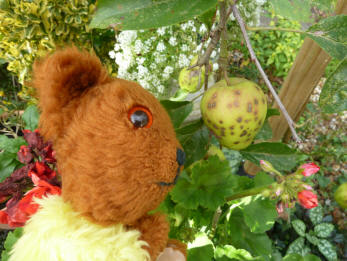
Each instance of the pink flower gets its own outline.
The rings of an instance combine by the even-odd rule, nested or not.
[[[307,163],[302,165],[298,168],[301,169],[303,169],[302,175],[307,176],[305,177],[310,176],[314,174],[320,170],[320,167],[316,165],[313,163]]]
[[[317,205],[318,207],[318,201],[316,193],[315,195],[312,191],[306,190],[304,190],[298,193],[298,199],[300,203],[304,208],[311,209],[316,207]]]
[[[279,215],[283,213],[285,208],[284,209],[284,205],[281,201],[276,204],[276,208],[277,212]]]

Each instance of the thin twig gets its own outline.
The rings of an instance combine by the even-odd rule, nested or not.
[[[195,67],[204,65],[209,64],[209,60],[212,52],[214,50],[218,43],[220,39],[223,28],[226,26],[226,23],[232,11],[232,7],[230,5],[226,13],[226,16],[221,18],[216,28],[210,34],[211,41],[206,49],[205,53],[198,59],[197,63],[189,67],[189,69],[191,69]]]
[[[223,70],[225,80],[227,84],[227,86],[231,86],[231,83],[227,73],[227,70]]]
[[[293,136],[297,143],[301,143],[301,140],[297,134],[294,127],[295,123],[294,122],[291,118],[288,113],[277,94],[270,82],[267,76],[261,66],[257,58],[250,42],[250,40],[246,30],[244,22],[242,18],[236,5],[232,5],[232,11],[234,16],[238,22],[240,27],[248,49],[250,53],[251,59],[255,64],[266,84],[273,96],[284,116],[288,123],[290,129],[293,135]]]
[[[204,91],[207,91],[208,87],[208,79],[210,67],[209,65],[209,61],[207,59],[207,63],[205,63],[205,76],[204,87]]]

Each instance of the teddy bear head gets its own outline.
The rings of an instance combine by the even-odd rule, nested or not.
[[[97,223],[106,224],[118,222],[131,225],[149,211],[156,208],[174,185],[184,162],[184,153],[176,137],[169,116],[156,98],[137,83],[110,77],[96,56],[85,51],[79,51],[75,46],[57,51],[34,64],[33,73],[33,84],[37,91],[41,113],[39,127],[41,133],[46,140],[52,141],[56,154],[58,170],[62,179],[62,196],[78,212]]]

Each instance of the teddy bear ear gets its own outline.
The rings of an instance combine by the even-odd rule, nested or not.
[[[99,59],[95,55],[85,51],[81,51],[76,47],[70,47],[58,51],[34,63],[33,70],[33,86],[36,88],[39,100],[39,106],[41,111],[40,122],[40,131],[45,138],[53,141],[64,131],[64,127],[71,118],[82,95],[91,88],[112,81],[106,70],[102,65]]]

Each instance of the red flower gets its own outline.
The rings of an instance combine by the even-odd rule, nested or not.
[[[31,170],[29,171],[28,176],[32,178],[33,174],[34,174],[39,177],[39,179],[45,180],[49,180],[55,177],[56,176],[56,172],[51,169],[51,168],[44,163],[42,162],[35,162],[35,164]]]
[[[304,190],[298,193],[298,199],[301,205],[305,208],[309,209],[314,208],[318,206],[318,201],[316,193],[315,195],[312,191],[306,190]]]
[[[8,201],[4,210],[0,210],[0,223],[7,224],[12,227],[20,227],[25,225],[25,223],[29,218],[32,215],[37,211],[39,206],[37,203],[33,202],[33,198],[41,198],[50,194],[55,196],[55,194],[59,195],[61,194],[61,190],[58,186],[54,186],[43,180],[40,180],[37,175],[33,174],[33,180],[36,186],[32,190],[28,191],[22,199],[18,201],[14,198]]]
[[[55,163],[56,161],[55,156],[55,152],[52,147],[52,144],[49,144],[43,148],[42,153],[44,160],[45,161],[49,163]]]
[[[302,174],[302,175],[306,176],[310,176],[314,174],[320,170],[320,167],[316,165],[313,163],[307,163],[302,165],[298,168],[301,169],[303,169]]]
[[[20,149],[17,154],[18,158],[20,162],[26,164],[30,163],[33,159],[34,157],[30,150],[28,146],[22,145],[20,148]]]

